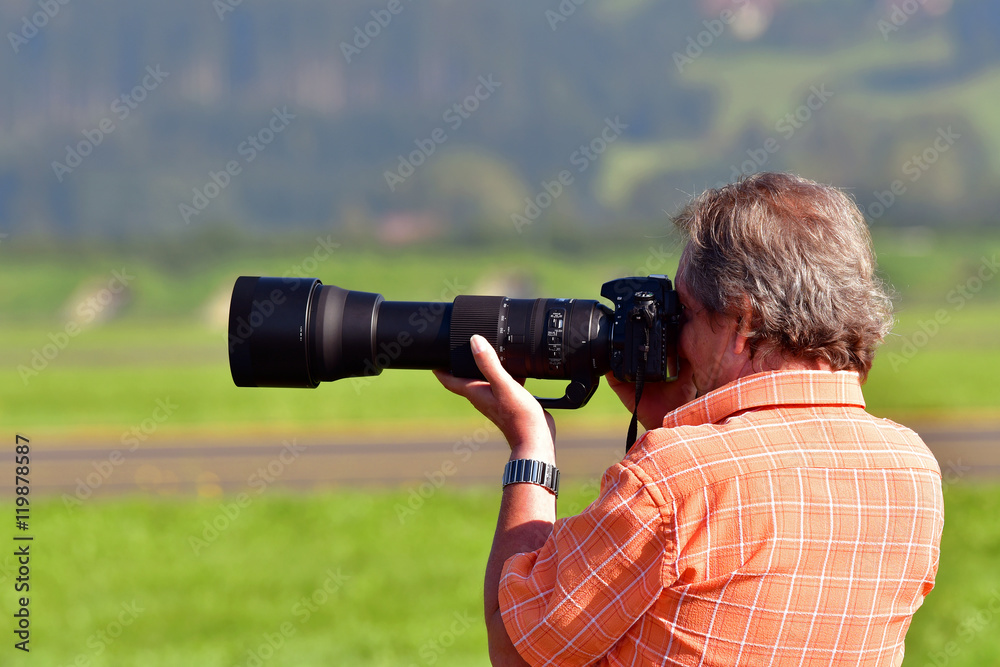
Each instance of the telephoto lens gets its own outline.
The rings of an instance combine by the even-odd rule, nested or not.
[[[320,382],[380,374],[385,369],[442,369],[461,377],[482,378],[471,353],[470,337],[477,333],[493,344],[505,369],[516,377],[570,380],[563,398],[538,399],[546,408],[574,408],[583,406],[596,390],[601,376],[612,370],[625,380],[634,380],[635,370],[625,366],[636,356],[625,348],[639,338],[629,332],[636,318],[617,315],[617,310],[631,306],[636,292],[663,305],[661,317],[655,316],[645,339],[644,367],[648,381],[671,379],[671,363],[676,369],[675,344],[676,304],[666,303],[676,298],[666,277],[622,279],[605,284],[602,294],[615,302],[616,312],[594,300],[549,298],[517,299],[501,296],[461,295],[452,302],[385,301],[380,294],[355,291],[321,283],[317,278],[238,277],[232,295],[229,324],[229,356],[233,381],[240,387],[316,387]]]

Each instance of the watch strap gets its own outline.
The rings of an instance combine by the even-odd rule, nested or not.
[[[508,462],[505,467],[503,477],[503,486],[516,483],[530,483],[542,486],[558,497],[560,472],[556,466],[542,461],[530,459],[516,459]]]

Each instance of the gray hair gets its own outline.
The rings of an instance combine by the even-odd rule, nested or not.
[[[759,173],[720,188],[708,190],[690,202],[673,221],[689,240],[684,250],[683,279],[692,295],[711,312],[741,318],[749,305],[752,320],[741,323],[748,334],[751,356],[775,353],[807,360],[826,360],[834,370],[856,370],[865,381],[877,347],[892,328],[892,304],[886,288],[876,274],[875,258],[865,218],[851,199],[839,190],[789,174]]]

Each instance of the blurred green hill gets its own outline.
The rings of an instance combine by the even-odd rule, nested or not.
[[[561,225],[645,229],[692,193],[749,170],[791,170],[850,189],[875,223],[952,227],[989,225],[1000,202],[1000,116],[994,112],[1000,102],[1000,5],[970,0],[913,3],[913,12],[876,0],[831,3],[747,0],[658,3],[640,0],[595,3],[519,0],[501,3],[289,0],[281,3],[127,0],[64,4],[38,28],[37,4],[24,0],[0,5],[0,23],[11,48],[0,61],[0,228],[12,234],[137,235],[226,221],[248,230],[303,227],[374,232],[389,240],[438,237],[488,239],[513,231],[513,214],[533,220],[522,232],[534,237]],[[279,133],[265,132],[275,111],[293,116]],[[186,225],[181,204],[206,204]],[[574,179],[548,200],[561,170]],[[393,185],[387,173],[406,174],[406,161],[414,172]],[[228,163],[236,162],[240,173],[225,176]],[[620,125],[620,134],[607,134],[608,121]],[[498,84],[483,90],[481,78]]]

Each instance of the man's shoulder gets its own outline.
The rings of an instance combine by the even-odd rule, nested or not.
[[[660,428],[649,431],[627,457],[653,480],[679,488],[692,485],[700,487],[734,477],[803,468],[860,469],[885,468],[939,470],[936,460],[916,433],[905,426],[873,416],[857,406],[777,406],[753,409],[733,415],[721,422]]]

